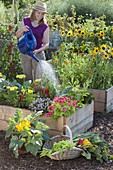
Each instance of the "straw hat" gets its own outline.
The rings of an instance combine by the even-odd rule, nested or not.
[[[47,8],[46,3],[44,3],[40,1],[38,2],[34,5],[33,9],[43,11],[44,13],[48,13],[46,8],[46,6]]]

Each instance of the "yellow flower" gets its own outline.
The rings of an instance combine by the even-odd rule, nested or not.
[[[102,31],[100,31],[100,35],[103,36],[104,36],[104,32]]]
[[[111,32],[113,32],[113,28],[111,28]]]
[[[35,83],[39,83],[41,80],[42,79],[37,79],[36,78]]]
[[[99,51],[98,47],[95,47],[93,51],[93,54],[96,55]]]
[[[88,32],[88,28],[87,27],[85,31],[86,31],[87,34]]]
[[[81,31],[81,35],[84,36],[85,36],[85,32],[83,31]]]
[[[81,30],[78,30],[78,35],[81,35]]]
[[[63,30],[61,33],[61,36],[64,36],[65,34],[65,32]]]
[[[113,54],[113,48],[111,48],[110,53],[112,56]]]
[[[90,36],[94,36],[94,32],[92,32],[91,31]]]
[[[25,93],[26,91],[23,87],[21,91],[23,93]]]
[[[77,36],[77,29],[75,29],[73,35],[76,36]]]
[[[87,146],[91,145],[90,141],[88,139],[84,139],[82,144],[83,146]]]
[[[70,30],[67,34],[67,36],[72,36],[73,34],[72,30]]]
[[[25,127],[30,128],[31,127],[30,122],[29,120],[25,121],[24,121],[16,125],[16,127],[18,131],[19,132],[23,130],[24,130]]]
[[[10,89],[11,86],[7,86],[6,89]]]
[[[28,88],[28,93],[33,93],[33,90],[29,89]]]
[[[10,87],[9,90],[12,91],[17,90],[19,88],[16,86],[12,86],[14,87]]]
[[[22,79],[26,78],[26,75],[22,74],[18,75],[17,74],[16,78]]]
[[[13,87],[16,91],[18,88],[17,86],[13,86]]]
[[[16,127],[18,131],[19,132],[23,130],[24,130],[22,123],[20,123],[16,125]]]
[[[106,44],[102,44],[100,47],[100,51],[103,52],[106,50]]]
[[[99,32],[97,35],[97,36],[99,39],[101,35],[100,34]]]
[[[102,57],[105,59],[109,59],[109,55],[108,54],[104,54]]]
[[[0,73],[0,78],[2,78],[2,76],[3,76],[1,72]]]
[[[21,123],[23,127],[27,127],[30,128],[31,127],[30,122],[29,120],[25,121],[24,121]]]

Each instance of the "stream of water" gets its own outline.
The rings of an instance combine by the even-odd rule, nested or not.
[[[54,87],[56,87],[58,85],[58,81],[55,74],[55,70],[53,68],[51,64],[44,60],[40,60],[38,64],[36,74],[36,78],[46,78],[51,81]]]

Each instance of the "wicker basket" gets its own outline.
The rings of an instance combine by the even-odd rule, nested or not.
[[[54,160],[61,160],[72,159],[76,158],[80,156],[83,150],[80,148],[75,147],[67,150],[65,148],[62,152],[62,154],[58,152],[54,152],[50,158]],[[61,141],[62,140],[70,140],[71,145],[73,142],[72,137],[72,133],[70,129],[67,125],[64,125],[63,128],[65,127],[67,128],[69,132],[69,136],[63,135],[58,135],[51,138],[50,139],[50,140],[45,143],[43,147],[44,148],[48,149],[52,149],[54,143],[57,142]]]

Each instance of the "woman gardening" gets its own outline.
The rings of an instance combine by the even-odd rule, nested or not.
[[[23,34],[25,32],[29,31],[29,27],[31,29],[36,39],[37,43],[36,50],[35,48],[34,52],[33,52],[36,57],[40,60],[46,60],[44,50],[46,50],[49,46],[49,28],[47,23],[46,22],[45,18],[45,14],[47,14],[46,5],[47,4],[40,1],[35,4],[35,5],[32,9],[32,11],[28,17],[23,18],[21,25],[21,27],[17,30],[16,35],[17,38],[20,38]],[[22,55],[22,64],[23,72],[26,76],[27,81],[28,80],[31,80],[39,78],[41,78],[40,71],[39,63],[36,61],[31,57],[27,55],[23,54]],[[37,75],[36,73],[38,69],[39,73]]]

